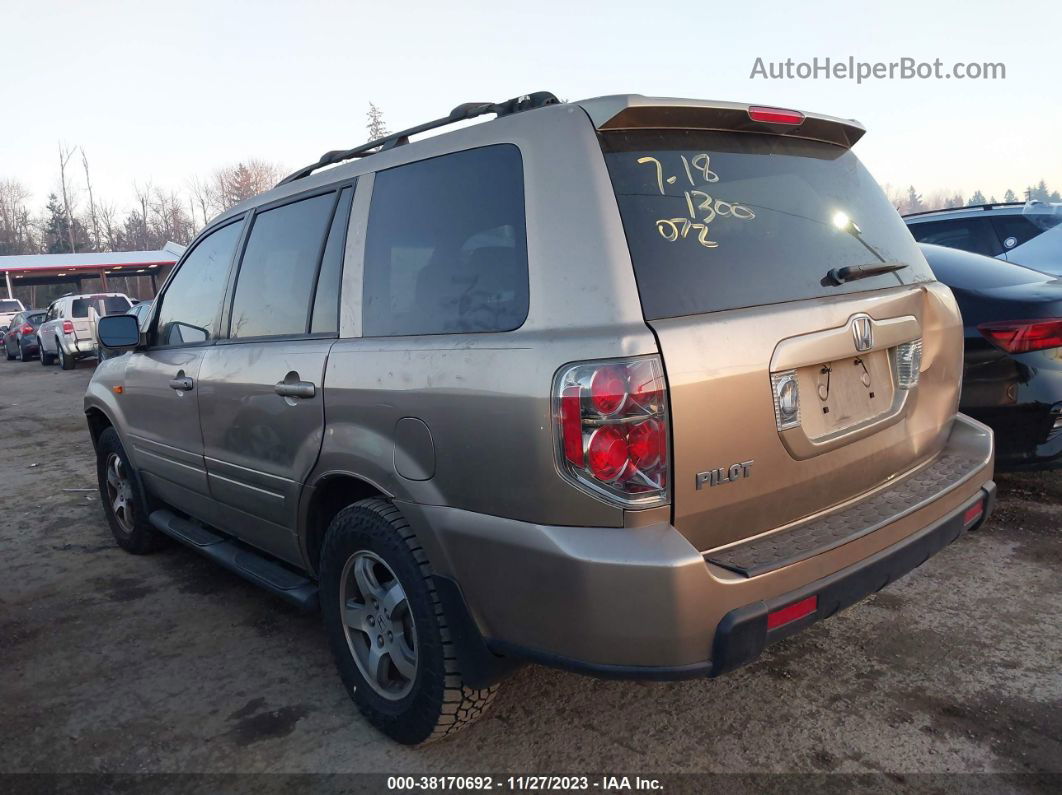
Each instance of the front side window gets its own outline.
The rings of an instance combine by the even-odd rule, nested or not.
[[[450,154],[381,171],[375,177],[366,238],[363,305],[363,335],[386,336],[506,331],[522,326],[528,311],[528,274],[522,160],[517,146],[502,144]]]
[[[242,259],[233,302],[230,338],[239,338],[298,335],[306,333],[317,265],[331,220],[336,194],[332,192],[284,205],[256,215]]]
[[[203,343],[212,338],[219,318],[222,302],[226,289],[231,260],[242,229],[242,223],[232,223],[213,232],[201,240],[185,259],[162,295],[158,318],[156,339],[157,345],[177,345]]]

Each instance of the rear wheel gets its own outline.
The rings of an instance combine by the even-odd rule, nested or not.
[[[104,511],[115,539],[121,548],[133,554],[148,554],[164,547],[167,539],[148,522],[146,505],[139,488],[137,480],[117,434],[113,428],[106,428],[101,434],[97,444],[97,473],[100,496]]]
[[[16,358],[16,354],[11,352],[11,350],[7,342],[5,341],[4,345],[6,357],[8,361],[14,360]]]
[[[415,745],[446,737],[474,721],[493,699],[497,686],[477,690],[464,684],[450,635],[449,621],[433,586],[431,565],[401,513],[390,502],[369,498],[344,509],[331,521],[322,550],[320,570],[322,608],[330,643],[339,673],[359,711],[378,729],[400,743]]]
[[[68,354],[57,339],[56,342],[56,346],[61,369],[66,370],[71,370],[75,368],[76,361],[72,355]]]
[[[48,366],[54,363],[55,355],[47,353],[44,347],[43,342],[39,337],[38,340],[38,346],[40,361],[43,366]]]
[[[26,362],[29,358],[24,344],[22,340],[17,341],[17,356],[18,360],[22,362]]]

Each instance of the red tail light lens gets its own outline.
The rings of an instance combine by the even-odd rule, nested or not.
[[[798,125],[802,124],[805,118],[804,114],[798,111],[760,106],[753,106],[748,109],[748,114],[751,120],[760,122],[777,124]]]
[[[74,334],[74,327],[72,321],[68,320],[64,320],[62,326],[62,330],[64,334]]]
[[[993,322],[979,325],[978,329],[982,335],[992,343],[1003,350],[1012,353],[1021,353],[1057,347],[1062,347],[1062,318]]]
[[[18,331],[23,335],[27,335],[31,334],[34,330],[33,326],[29,324],[24,324]]]
[[[666,389],[660,357],[653,356],[623,361],[586,362],[567,366],[556,377],[553,394],[558,455],[564,475],[581,487],[624,507],[644,507],[667,503],[669,473]]]

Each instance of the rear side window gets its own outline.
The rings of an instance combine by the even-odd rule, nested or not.
[[[229,337],[236,338],[301,335],[306,332],[317,267],[337,196],[333,192],[294,202],[256,214],[243,255],[235,291]]]
[[[911,233],[918,242],[940,245],[989,256],[994,256],[1002,252],[987,218],[969,218],[917,223],[910,225]]]
[[[991,222],[1002,245],[1004,251],[1008,251],[1032,239],[1050,227],[1036,223],[1028,214],[1015,214],[1013,215],[1001,215],[992,217]],[[1061,215],[1056,219],[1050,216],[1043,216],[1044,219],[1050,219],[1057,223],[1062,217]]]
[[[384,336],[509,331],[522,325],[528,312],[528,274],[522,160],[517,146],[505,144],[459,152],[379,172],[375,178],[367,231],[363,285],[363,335]]]
[[[656,319],[885,288],[934,278],[906,227],[878,185],[851,151],[829,144],[779,136],[703,131],[635,131],[602,134],[602,145],[619,206],[646,319]],[[823,282],[830,269],[883,263],[908,265],[904,270],[832,286]]]
[[[242,224],[237,222],[220,228],[201,240],[183,262],[167,286],[161,300],[157,325],[157,345],[177,345],[201,343],[211,339],[219,318],[222,301],[226,290],[231,260],[242,229]]]
[[[128,311],[131,306],[130,302],[123,296],[88,296],[88,297],[73,299],[71,303],[71,316],[75,318],[89,318],[89,309],[94,309],[98,316],[102,316],[118,314],[123,314]]]

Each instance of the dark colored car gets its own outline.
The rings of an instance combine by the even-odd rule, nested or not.
[[[45,318],[46,310],[42,309],[35,309],[22,311],[13,317],[10,326],[3,336],[6,356],[8,360],[18,359],[22,361],[27,361],[39,355],[36,330]]]
[[[964,319],[965,359],[960,410],[994,428],[997,443],[997,465],[1001,468],[1045,467],[1062,465],[1062,279],[1016,264],[951,248],[921,243],[922,250],[938,279],[951,287]]]

